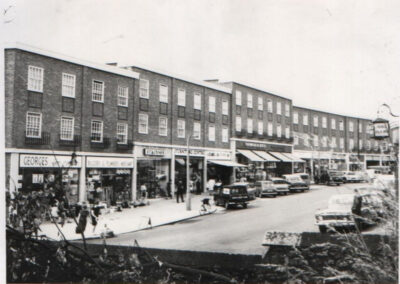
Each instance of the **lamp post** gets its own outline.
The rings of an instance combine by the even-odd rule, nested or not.
[[[190,163],[190,150],[189,145],[190,139],[193,135],[194,138],[196,138],[199,136],[192,134],[188,136],[187,141],[187,148],[186,167],[186,210],[189,211],[191,210],[191,203],[190,184],[190,171],[189,167]]]

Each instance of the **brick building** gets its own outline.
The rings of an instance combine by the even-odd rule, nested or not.
[[[73,202],[94,199],[114,201],[120,198],[131,198],[131,191],[133,162],[131,141],[134,135],[133,96],[138,73],[110,66],[96,64],[42,50],[29,46],[18,44],[5,49],[6,154],[6,166],[8,186],[12,191],[16,186],[28,190],[43,190],[47,187],[57,188],[62,185],[68,189],[69,199]]]

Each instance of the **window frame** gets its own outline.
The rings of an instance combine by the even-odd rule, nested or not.
[[[240,90],[236,90],[235,95],[235,102],[236,106],[242,106],[242,92]]]
[[[322,118],[322,128],[327,128],[327,118],[328,117],[324,116]]]
[[[159,102],[168,104],[169,90],[168,85],[164,83],[159,83]],[[163,90],[167,91],[165,92],[167,93],[163,93],[162,89]]]
[[[303,122],[303,126],[309,126],[309,118],[308,114],[303,114],[303,118],[302,116]]]
[[[193,139],[197,140],[201,140],[201,123],[199,122],[194,122],[193,127]],[[199,127],[198,128],[198,129],[195,128]],[[196,133],[197,132],[199,133]]]
[[[139,81],[139,98],[149,99],[149,81],[148,79],[140,78]],[[147,86],[145,88],[141,86],[143,85],[141,84],[145,81]]]
[[[193,108],[196,110],[200,110],[200,112],[202,108],[201,105],[201,93],[199,92],[194,92],[194,103]]]
[[[216,97],[214,96],[209,96],[209,112],[214,113],[216,112]]]
[[[269,113],[273,113],[273,101],[270,99],[268,99],[267,102],[267,112]]]
[[[178,119],[177,122],[177,137],[179,138],[183,138],[183,140],[186,136],[186,121],[181,119]],[[183,131],[183,135],[180,135],[179,131],[181,131],[179,130]]]
[[[222,143],[229,143],[229,131],[227,127],[223,127],[221,132],[222,134],[222,135],[221,139]]]
[[[139,113],[138,120],[138,133],[141,134],[147,135],[148,134],[149,126],[149,118],[148,114],[144,113]],[[143,122],[145,120],[146,122],[145,129],[142,129],[143,124],[141,126],[141,121]]]
[[[285,115],[286,117],[290,117],[290,105],[287,103],[285,103]]]
[[[236,132],[241,132],[242,130],[242,120],[241,116],[236,116],[235,119],[235,128]]]
[[[263,98],[260,96],[258,96],[257,99],[257,103],[258,109],[259,111],[263,111]]]
[[[229,101],[227,100],[222,100],[222,115],[230,116],[229,115]]]
[[[251,93],[247,93],[247,108],[251,108],[252,110],[253,106],[253,95]]]
[[[129,124],[125,123],[118,122],[117,125],[116,134],[117,138],[117,144],[121,144],[125,145],[128,144],[128,125]],[[118,141],[118,136],[120,135],[124,135],[125,138],[124,139],[121,143],[121,141]],[[123,134],[119,133],[120,127],[120,126],[124,126],[124,132]]]
[[[29,111],[26,114],[25,131],[25,136],[29,138],[41,138],[42,130],[42,113],[37,112],[33,112]],[[38,134],[37,136],[33,135],[28,135],[28,118],[30,115],[34,115],[35,116],[39,115],[39,121]]]
[[[287,126],[285,128],[285,138],[288,139],[290,138],[290,128],[291,127]]]
[[[159,136],[163,136],[164,137],[168,136],[168,117],[164,116],[160,116],[159,119],[159,123],[158,132]],[[161,127],[163,123],[161,122],[164,121],[165,121],[165,133],[164,131],[164,127]]]
[[[44,76],[44,68],[32,65],[28,65],[28,71],[27,90],[37,92],[43,92]],[[34,70],[39,71],[40,71],[40,78],[35,78],[34,73],[33,75]],[[34,83],[33,85],[33,81],[36,81],[37,85],[38,85],[36,89],[36,87]],[[31,72],[32,70],[32,74]]]
[[[105,85],[104,81],[97,80],[93,79],[92,82],[92,102],[95,102],[104,103],[104,93]],[[94,87],[95,85],[95,83],[101,83],[102,88],[100,93],[97,93],[97,89],[96,91]],[[96,99],[93,97],[97,95],[101,95],[101,100]]]
[[[208,141],[211,142],[215,142],[216,140],[216,128],[214,124],[212,124],[208,126]],[[211,131],[212,130],[214,131]]]
[[[295,111],[293,113],[293,124],[299,124],[299,113]]]
[[[247,133],[252,134],[253,132],[253,120],[252,118],[248,118],[247,121]]]
[[[63,72],[62,75],[62,90],[61,92],[63,97],[75,98],[76,96],[76,79],[76,75],[68,73]],[[73,78],[73,82],[72,86],[67,85],[65,82],[65,77],[69,77]],[[66,94],[65,91],[66,90],[65,87],[69,87],[72,88],[72,95]]]
[[[335,118],[331,118],[331,129],[336,130],[336,119]]]
[[[91,142],[96,143],[103,143],[104,133],[104,122],[100,120],[91,120]],[[100,134],[100,139],[99,141],[93,140],[93,134],[98,133],[93,131],[93,127],[94,123],[100,123],[101,127],[101,131],[99,132]]]
[[[282,128],[280,124],[276,126],[277,137],[280,138],[282,137]]]
[[[124,86],[118,85],[117,90],[117,106],[128,107],[129,101],[128,103],[129,93],[129,88],[126,86]],[[120,102],[122,101],[120,100],[124,100],[125,102],[125,104]],[[124,90],[123,92],[121,91]]]
[[[282,106],[281,102],[277,102],[276,105],[276,114],[278,115],[282,115]]]
[[[273,136],[273,124],[272,122],[268,122],[267,128],[267,132],[268,136]]]
[[[179,106],[186,107],[186,90],[183,88],[178,88],[177,93],[177,105]]]
[[[69,141],[73,141],[74,139],[74,117],[65,116],[61,116],[60,123],[60,140]],[[66,120],[70,120],[72,121],[71,128],[71,134],[70,139],[64,138],[62,137],[63,133],[63,121],[65,121]],[[65,127],[64,128],[65,130]]]

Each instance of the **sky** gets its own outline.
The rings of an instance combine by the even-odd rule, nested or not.
[[[389,104],[394,114],[400,114],[400,14],[400,1],[340,0],[335,1],[265,0],[211,0],[166,0],[162,1],[150,0],[145,1],[101,0],[0,0],[1,10],[8,10],[3,16],[1,32],[7,42],[19,42],[98,63],[115,62],[121,65],[142,64],[200,80],[215,79],[248,83],[275,94],[292,99],[294,105],[347,115],[375,118],[379,109],[387,117],[387,109],[378,107],[383,103]]]

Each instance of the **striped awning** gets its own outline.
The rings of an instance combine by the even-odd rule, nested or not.
[[[255,153],[266,161],[269,162],[279,162],[280,160],[274,157],[265,151],[252,151]]]
[[[282,161],[283,162],[291,162],[293,161],[282,153],[278,152],[268,152],[271,154],[275,157]]]
[[[228,167],[247,167],[247,165],[246,165],[231,161],[219,160],[208,160],[208,162],[218,165],[220,165]]]
[[[260,156],[257,155],[253,152],[249,150],[237,150],[237,152],[241,154],[247,158],[248,159],[255,162],[264,162],[264,158],[263,160]]]
[[[301,162],[305,162],[305,161],[299,158],[293,154],[291,153],[283,153],[283,155],[284,155],[291,159],[293,163],[294,162],[298,162],[297,163]]]

